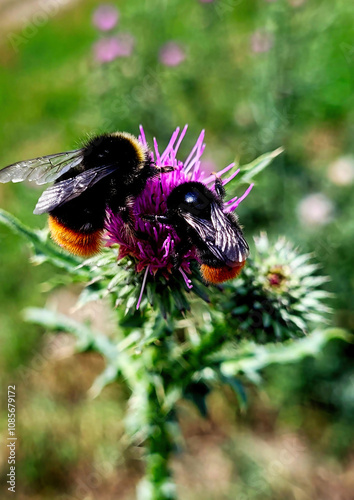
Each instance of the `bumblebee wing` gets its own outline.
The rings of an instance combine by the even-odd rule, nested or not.
[[[116,166],[109,165],[104,167],[100,166],[87,170],[71,178],[59,182],[53,185],[44,191],[38,201],[33,214],[41,214],[49,212],[57,208],[80,195],[85,191],[90,188],[102,179],[113,172],[116,168]]]
[[[219,260],[224,261],[224,257],[222,252],[216,245],[215,240],[216,236],[215,229],[212,222],[208,220],[200,218],[188,212],[182,214],[184,219],[196,232],[199,236],[204,242],[208,248]]]
[[[190,213],[183,213],[183,218],[190,226],[194,228],[197,233],[204,242],[213,255],[232,268],[237,263],[245,261],[249,254],[249,248],[240,228],[237,223],[230,220],[222,210],[220,206],[215,203],[211,203],[211,221],[200,218]]]
[[[20,182],[24,180],[34,181],[39,185],[54,181],[65,173],[81,164],[83,160],[83,149],[75,150],[41,157],[16,163],[6,167],[0,171],[0,183],[13,182]]]
[[[232,267],[233,264],[243,262],[245,261],[249,254],[249,248],[241,229],[237,222],[230,220],[219,205],[215,203],[211,203],[211,218],[212,224],[215,230],[215,245],[223,255],[223,259],[225,263]]]

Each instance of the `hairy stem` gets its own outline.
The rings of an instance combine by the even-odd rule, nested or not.
[[[175,486],[172,480],[171,473],[169,466],[169,461],[173,446],[172,440],[168,428],[168,424],[169,414],[163,408],[157,395],[156,388],[153,384],[150,384],[148,392],[147,416],[147,420],[149,427],[149,435],[146,444],[146,473],[145,486],[146,492],[145,496],[141,496],[142,499],[157,500],[171,500],[176,499]]]

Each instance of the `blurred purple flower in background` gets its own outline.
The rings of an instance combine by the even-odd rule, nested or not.
[[[333,218],[334,206],[331,200],[321,193],[314,193],[303,198],[298,205],[298,215],[300,220],[304,225],[309,226],[322,226],[329,223]]]
[[[330,180],[335,184],[339,186],[345,186],[353,184],[354,180],[354,156],[345,156],[341,157],[335,161],[329,166],[327,175]]]
[[[93,23],[95,27],[102,31],[108,31],[112,29],[116,26],[119,19],[119,13],[117,8],[112,5],[108,4],[106,5],[102,5],[98,7],[95,11],[93,15]]]
[[[271,34],[269,33],[264,32],[260,31],[255,31],[251,37],[251,50],[255,53],[264,53],[269,51],[273,46],[273,38]]]
[[[209,174],[209,175],[218,170],[218,167],[215,162],[211,160],[205,159],[206,160],[201,160],[201,164],[200,165],[201,169],[205,174]]]
[[[180,64],[185,60],[186,56],[184,49],[177,43],[170,41],[163,45],[160,50],[159,55],[159,59],[161,63],[167,66],[176,66]]]
[[[121,35],[114,36],[100,40],[94,44],[94,55],[97,62],[104,63],[110,62],[119,57],[128,57],[132,54],[135,40],[133,36],[129,34],[119,34]]]

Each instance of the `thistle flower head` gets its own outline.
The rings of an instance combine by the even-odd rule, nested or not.
[[[326,277],[314,275],[319,266],[311,262],[311,254],[299,254],[285,238],[279,238],[275,244],[271,245],[266,234],[262,233],[260,237],[255,238],[256,251],[242,275],[236,280],[227,286],[228,298],[220,305],[227,314],[228,321],[240,328],[241,335],[262,343],[283,340],[292,337],[298,337],[306,334],[309,326],[313,324],[323,323],[330,309],[321,301],[330,296],[328,292],[316,289],[329,279]]]
[[[155,138],[153,142],[154,148],[151,158],[157,167],[170,166],[174,167],[173,171],[159,175],[149,180],[143,192],[135,199],[131,208],[134,230],[131,231],[119,213],[109,212],[106,227],[108,240],[107,245],[119,244],[119,250],[118,260],[128,256],[133,257],[136,273],[144,272],[144,282],[149,275],[160,275],[169,280],[173,273],[173,253],[180,240],[174,229],[163,224],[156,224],[143,220],[145,214],[160,215],[166,211],[166,202],[169,195],[175,187],[185,182],[192,181],[202,182],[210,189],[214,189],[215,174],[210,175],[201,169],[201,157],[205,149],[204,138],[204,131],[202,131],[186,160],[182,161],[177,157],[180,145],[187,131],[187,125],[181,132],[178,127],[174,132],[165,150],[161,152]],[[191,273],[191,263],[196,260],[195,252],[191,247],[182,258],[179,273],[188,289],[193,287],[192,283],[187,275]],[[240,198],[236,197],[224,203],[224,212],[233,212],[250,191],[253,185],[252,184]],[[235,165],[232,163],[216,174],[222,178],[224,185],[231,181],[237,174],[239,170],[234,171],[230,176],[224,177]],[[144,131],[141,126],[139,140],[147,148],[147,143]]]

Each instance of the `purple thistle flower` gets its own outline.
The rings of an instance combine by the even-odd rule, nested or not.
[[[137,272],[144,272],[143,285],[137,307],[139,307],[143,290],[148,274],[155,275],[160,272],[167,280],[173,271],[173,250],[181,240],[172,227],[162,224],[156,224],[143,220],[142,216],[146,214],[163,214],[166,210],[166,200],[173,189],[184,182],[193,181],[203,182],[209,189],[214,189],[215,174],[207,175],[201,168],[201,157],[205,149],[204,138],[204,129],[201,133],[187,159],[183,162],[177,158],[178,150],[187,130],[186,125],[181,132],[179,126],[174,132],[165,150],[160,153],[156,139],[154,139],[154,152],[152,152],[152,158],[157,167],[170,166],[175,167],[172,172],[162,174],[149,180],[143,192],[135,199],[132,210],[136,235],[132,232],[119,213],[108,212],[106,227],[107,233],[107,247],[117,243],[119,247],[118,261],[129,255],[134,258]],[[188,288],[192,288],[192,284],[188,276],[191,272],[190,265],[192,260],[196,260],[195,250],[191,249],[184,255],[179,270]],[[254,185],[252,183],[240,198],[236,197],[224,203],[224,209],[226,213],[233,212],[248,194]],[[236,164],[232,163],[218,173],[219,178],[226,175]],[[148,147],[143,128],[141,126],[139,140],[144,146]],[[224,185],[228,183],[239,173],[239,169],[222,180]]]
[[[95,27],[102,31],[108,31],[113,29],[116,25],[119,19],[119,13],[116,7],[112,5],[106,4],[108,5],[102,5],[98,7],[95,11],[93,15],[93,23]]]
[[[133,36],[127,33],[115,36],[102,39],[95,43],[93,48],[95,57],[96,60],[101,63],[106,63],[110,62],[119,57],[129,57],[133,50],[135,41]]]
[[[159,59],[161,63],[167,66],[177,66],[181,64],[185,60],[186,56],[184,49],[176,42],[171,41],[162,46],[159,53]]]

